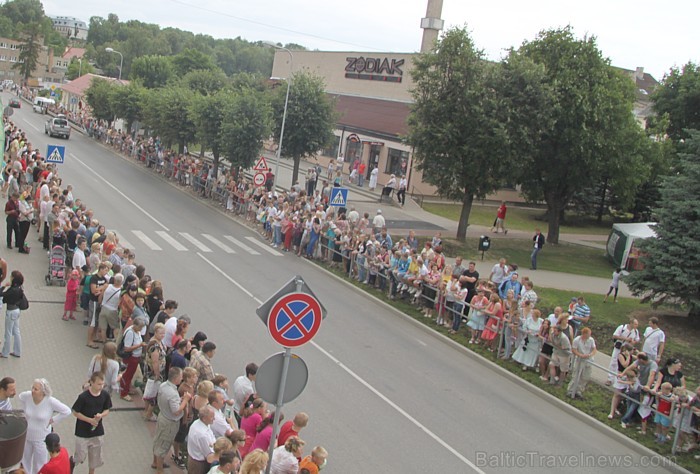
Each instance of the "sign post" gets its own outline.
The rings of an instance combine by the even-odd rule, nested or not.
[[[52,145],[48,145],[47,149],[46,160],[44,160],[48,163],[55,163],[60,164],[64,163],[65,153],[65,146]]]
[[[293,357],[291,347],[298,347],[310,341],[318,331],[322,320],[326,315],[326,310],[320,303],[301,277],[297,275],[257,309],[256,313],[267,326],[270,334],[275,341],[284,347],[281,371],[275,402],[275,415],[273,421],[273,430],[268,454],[270,461],[267,466],[266,474],[270,474],[272,454],[276,446],[276,439],[279,432],[279,420],[282,408],[285,402],[285,390],[289,373],[290,361]]]

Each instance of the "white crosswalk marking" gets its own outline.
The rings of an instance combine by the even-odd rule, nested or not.
[[[191,243],[201,251],[204,252],[212,252],[212,250],[188,233],[180,232],[180,235]]]
[[[202,236],[224,251],[229,254],[233,254],[237,252],[228,246],[212,236],[208,234],[202,234]]]
[[[159,251],[163,249],[151,239],[144,233],[141,231],[136,230],[132,230],[132,233],[147,245],[150,249]]]
[[[157,234],[164,240],[172,246],[178,251],[187,251],[188,249],[174,238],[168,233],[164,231],[156,231],[156,235]]]
[[[134,246],[128,241],[123,237],[123,234],[117,231],[114,231],[117,236],[119,242],[119,246],[124,249],[134,250]]]
[[[252,243],[269,253],[276,256],[282,256],[282,253],[279,252],[270,247],[266,244],[262,242],[261,242],[254,237],[250,236],[246,236],[245,239]]]
[[[260,253],[250,247],[242,242],[229,235],[224,235],[224,239],[225,238],[233,243],[245,251],[252,255],[260,255]]]

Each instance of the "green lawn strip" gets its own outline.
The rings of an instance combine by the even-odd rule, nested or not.
[[[603,250],[567,243],[562,243],[558,245],[546,245],[538,256],[538,269],[595,277],[610,278],[614,268],[604,254]],[[485,258],[495,260],[504,257],[511,263],[517,264],[520,268],[525,269],[530,268],[530,258],[533,243],[529,240],[504,238],[491,238],[491,249],[486,253]],[[481,259],[481,253],[477,251],[478,243],[478,238],[467,238],[465,242],[448,239],[444,239],[443,244],[445,254],[451,257],[461,255],[466,258],[477,260]],[[606,288],[601,288],[602,292]]]
[[[540,380],[539,373],[532,370],[523,371],[521,365],[511,360],[498,359],[494,353],[479,345],[467,345],[468,340],[467,331],[463,324],[459,334],[449,334],[447,328],[437,325],[434,320],[423,317],[420,309],[406,301],[400,300],[390,300],[385,292],[360,283],[356,280],[348,278],[347,274],[336,267],[330,267],[322,262],[314,261],[319,265],[392,306],[407,315],[417,320],[436,331],[475,352],[543,390],[613,428],[663,456],[671,456],[671,442],[661,446],[655,443],[653,434],[654,426],[650,423],[647,434],[643,436],[633,427],[622,429],[619,419],[607,420],[612,396],[612,390],[594,383],[589,384],[584,395],[584,400],[573,400],[566,396],[565,387],[554,387]],[[629,298],[620,298],[617,304],[608,303],[604,305],[600,295],[583,294],[588,298],[592,313],[596,315],[592,320],[591,326],[599,348],[612,346],[611,335],[619,321],[625,320],[623,314],[638,310],[641,306],[637,300]],[[560,303],[550,303],[562,301],[567,304],[572,292],[540,288],[538,294],[541,298],[540,306],[544,314],[548,307],[552,308]],[[700,472],[700,461],[694,459],[694,453],[685,454],[678,453],[674,461],[692,472]]]
[[[525,209],[509,205],[506,220],[506,228],[524,231],[534,231],[535,227],[540,227],[546,234],[547,224],[543,210]],[[599,224],[589,216],[570,215],[566,214],[567,224],[560,227],[560,233],[603,235],[608,235],[612,225],[612,220],[608,215],[603,219],[603,223]],[[496,214],[497,206],[475,205],[472,208],[469,220],[470,224],[492,227]],[[424,210],[454,221],[459,221],[461,210],[461,204],[441,203],[433,203],[427,202],[422,205]]]

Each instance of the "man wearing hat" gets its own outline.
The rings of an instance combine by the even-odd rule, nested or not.
[[[60,443],[60,438],[58,434],[54,433],[49,433],[44,440],[50,458],[48,462],[41,468],[38,474],[71,474],[71,461],[66,448],[62,447]]]

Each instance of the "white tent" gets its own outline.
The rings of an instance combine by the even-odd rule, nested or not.
[[[634,245],[636,240],[643,240],[651,237],[655,237],[654,227],[656,223],[631,223],[627,224],[614,224],[607,242],[607,255],[615,265],[626,269],[630,252]]]

